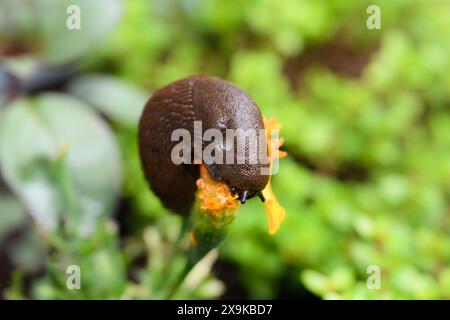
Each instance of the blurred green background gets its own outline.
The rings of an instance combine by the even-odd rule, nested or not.
[[[60,0],[0,1],[0,170],[0,298],[25,299],[157,299],[167,297],[167,284],[180,267],[181,255],[171,259],[181,219],[165,210],[144,181],[137,152],[136,127],[143,105],[153,91],[172,81],[194,74],[216,75],[235,83],[254,99],[266,117],[275,117],[283,124],[284,149],[290,154],[280,162],[280,171],[273,179],[274,190],[288,216],[276,237],[268,236],[265,211],[260,201],[250,201],[242,207],[226,241],[193,271],[175,298],[450,299],[450,2],[443,0],[340,1],[294,0],[130,0]],[[75,264],[82,269],[81,291],[66,289],[66,267]],[[81,29],[66,29],[67,7],[76,3],[81,9]],[[381,30],[366,28],[368,5],[377,4],[381,11]],[[373,290],[367,287],[368,266],[380,266],[382,287]]]

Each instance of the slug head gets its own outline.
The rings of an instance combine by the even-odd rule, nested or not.
[[[216,149],[221,149],[223,156],[218,163],[206,164],[209,173],[213,179],[226,183],[234,194],[238,194],[242,203],[259,194],[265,187],[269,180],[268,169],[270,165],[267,156],[267,143],[262,116],[258,107],[247,94],[238,88],[227,82],[217,78],[208,77],[196,82],[193,99],[196,113],[202,121],[203,132],[211,128],[218,129],[222,134],[222,139],[213,142]],[[203,141],[204,147],[212,141]]]

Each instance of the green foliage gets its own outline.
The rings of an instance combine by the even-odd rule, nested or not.
[[[62,0],[58,1],[48,0],[33,0],[25,2],[20,2],[8,0],[1,0],[0,5],[0,25],[1,29],[0,40],[6,43],[10,42],[26,48],[45,60],[54,63],[66,63],[82,55],[107,34],[111,28],[120,19],[121,5],[121,0],[101,0],[97,1],[81,0]],[[68,13],[73,13],[69,8],[74,5],[78,6],[83,16],[83,25],[75,32],[66,27]],[[101,12],[101,19],[97,16]]]
[[[93,220],[87,224],[93,230],[89,238],[71,237],[63,227],[41,237],[45,253],[26,261],[42,261],[46,254],[45,275],[33,283],[31,297],[39,298],[166,298],[175,273],[183,266],[183,253],[172,253],[181,221],[164,209],[143,178],[136,144],[137,120],[147,95],[167,83],[192,74],[211,74],[230,80],[250,94],[267,118],[275,116],[282,125],[288,157],[281,161],[279,173],[273,178],[273,189],[286,211],[287,217],[277,236],[269,237],[263,204],[254,199],[242,206],[220,251],[220,261],[234,266],[238,283],[250,298],[275,298],[287,292],[301,298],[308,292],[325,299],[419,299],[450,298],[450,108],[450,35],[449,4],[444,1],[363,1],[251,0],[245,1],[197,0],[143,1],[126,1],[120,22],[104,41],[85,55],[80,64],[83,72],[98,73],[76,77],[61,94],[41,94],[20,99],[0,110],[1,167],[4,179],[38,222],[59,226],[59,220],[47,216]],[[223,293],[222,284],[210,274],[215,252],[198,272],[199,279],[187,281],[176,297],[199,298],[216,297]],[[76,263],[86,272],[80,292],[65,289],[65,267]],[[368,30],[366,7],[376,3],[381,7],[382,30]],[[24,297],[21,276],[27,269],[18,262],[14,280],[7,293],[9,297]],[[36,64],[22,57],[8,60],[6,64],[23,78]],[[370,264],[381,267],[381,289],[369,290],[366,284]],[[48,61],[61,61],[59,53],[46,48],[62,49],[59,41],[48,47],[45,38],[39,39],[45,52],[53,52]],[[0,208],[21,208],[9,196],[0,196]],[[22,222],[12,219],[0,226],[0,234]],[[119,198],[124,205],[118,218],[111,215]],[[28,189],[37,183],[42,194],[38,198]],[[36,231],[30,227],[31,240],[37,238]],[[121,175],[123,179],[121,194],[117,190]],[[98,210],[96,218],[86,212]],[[118,226],[126,230],[124,236],[117,230]],[[87,52],[85,47],[74,53]],[[67,149],[60,149],[69,140]]]
[[[119,154],[112,134],[102,121],[96,117],[88,108],[77,101],[62,95],[44,94],[32,101],[18,100],[10,106],[4,115],[1,136],[0,157],[5,179],[23,201],[34,218],[49,231],[58,228],[59,214],[63,212],[67,227],[72,233],[89,234],[95,226],[95,221],[100,217],[111,213],[114,200],[118,192],[121,174]]]

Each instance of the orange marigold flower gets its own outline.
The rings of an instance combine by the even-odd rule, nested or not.
[[[237,208],[239,203],[237,200],[238,196],[231,193],[227,185],[221,182],[216,181],[211,178],[209,174],[205,165],[200,165],[200,177],[196,182],[198,189],[198,197],[200,201],[200,210],[207,211],[213,213],[218,213],[225,209],[230,208]]]

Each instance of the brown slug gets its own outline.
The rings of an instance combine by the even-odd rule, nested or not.
[[[138,138],[141,162],[146,178],[154,192],[166,207],[180,214],[188,214],[195,198],[196,184],[199,174],[198,164],[174,164],[171,158],[171,152],[178,141],[171,141],[172,132],[177,129],[184,128],[194,135],[194,121],[202,121],[202,131],[213,128],[225,133],[226,129],[252,129],[256,130],[264,129],[264,123],[260,110],[247,94],[235,86],[219,78],[206,76],[192,76],[172,83],[155,92],[146,104],[140,120]],[[224,182],[230,189],[232,193],[238,195],[241,203],[254,196],[259,196],[264,201],[261,191],[266,187],[270,176],[261,174],[261,168],[270,165],[263,162],[252,164],[246,162],[242,164],[235,163],[229,164],[205,164],[209,174],[216,181]],[[267,148],[267,141],[265,136],[259,141],[261,145],[255,152],[261,153],[263,148]],[[251,140],[248,144],[255,144],[259,142]]]

